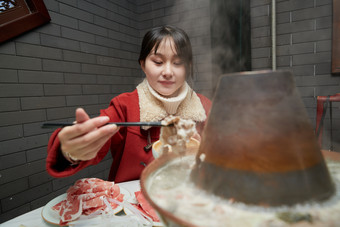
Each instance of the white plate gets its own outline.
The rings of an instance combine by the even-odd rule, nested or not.
[[[152,221],[152,226],[155,227],[163,227],[164,226],[162,222],[156,222]],[[130,215],[134,213],[128,209],[129,208],[124,207],[124,211],[126,215]],[[151,221],[151,216],[150,219]]]
[[[45,221],[51,224],[57,225],[60,226],[68,226],[66,225],[60,225],[60,216],[57,212],[52,209],[53,206],[62,201],[66,199],[67,193],[62,194],[50,201],[43,207],[41,215],[44,220]],[[132,196],[131,195],[129,191],[124,188],[120,187],[120,193],[124,195],[124,200],[125,200]],[[123,208],[120,206],[119,206],[114,209],[113,209],[115,214],[119,213]]]

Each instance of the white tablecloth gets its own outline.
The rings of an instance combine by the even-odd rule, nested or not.
[[[53,227],[51,226],[56,227],[56,225],[50,224],[44,221],[41,215],[41,214],[43,207],[39,207],[41,208],[36,209],[25,214],[19,216],[13,219],[8,221],[1,224],[0,225],[2,227]],[[118,185],[126,189],[131,193],[133,193],[136,191],[140,190],[140,187],[139,180],[135,180],[137,181],[132,181],[120,183]]]

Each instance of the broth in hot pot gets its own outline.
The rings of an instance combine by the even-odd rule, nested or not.
[[[199,226],[276,226],[337,226],[340,222],[340,163],[333,161],[326,162],[337,190],[335,194],[329,199],[323,202],[310,202],[303,204],[298,204],[289,207],[285,206],[268,208],[257,206],[252,206],[237,202],[232,199],[225,199],[207,193],[203,190],[196,187],[190,180],[190,174],[195,163],[195,155],[190,155],[177,158],[158,170],[150,176],[147,185],[147,191],[153,202],[162,208],[172,213],[177,217]]]

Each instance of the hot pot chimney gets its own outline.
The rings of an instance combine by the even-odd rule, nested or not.
[[[219,196],[250,204],[268,206],[291,205],[312,200],[323,200],[329,198],[335,190],[316,139],[306,111],[298,93],[291,73],[282,71],[260,71],[238,73],[222,76],[219,82],[208,121],[203,133],[202,140],[196,159],[196,165],[191,174],[192,181],[199,187]]]

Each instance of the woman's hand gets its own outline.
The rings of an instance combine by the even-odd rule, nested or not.
[[[116,125],[104,125],[109,122],[109,117],[103,116],[90,119],[86,112],[81,108],[76,109],[76,120],[77,124],[63,128],[58,135],[61,145],[62,152],[66,159],[70,160],[70,157],[73,161],[78,160],[89,160],[94,158],[97,154],[101,147],[105,144],[107,140],[111,138],[119,129]]]

